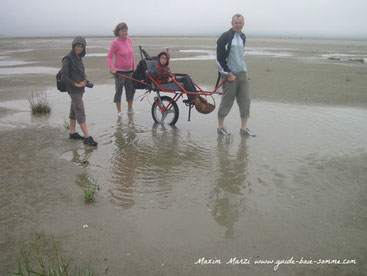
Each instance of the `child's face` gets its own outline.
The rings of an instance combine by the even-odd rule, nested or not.
[[[76,54],[77,55],[81,54],[83,52],[84,48],[85,47],[81,44],[77,43],[76,45],[75,43],[74,50]]]
[[[168,60],[167,56],[166,55],[162,55],[161,54],[160,59],[159,61],[161,65],[166,65]]]

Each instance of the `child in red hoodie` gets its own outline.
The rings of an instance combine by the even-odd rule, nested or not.
[[[171,71],[169,66],[169,62],[170,56],[168,51],[163,51],[158,54],[158,63],[152,68],[148,72],[153,73],[164,74],[168,76],[157,76],[156,81],[160,84],[164,84],[162,87],[168,90],[180,90],[180,88],[173,82],[174,78],[178,82],[184,87],[186,91],[191,92],[197,92],[195,85],[191,79],[188,75],[182,76],[184,77],[176,78],[173,74],[171,77]],[[187,94],[189,100],[194,100],[196,95],[194,94]]]

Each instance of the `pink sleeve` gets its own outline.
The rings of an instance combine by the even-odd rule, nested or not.
[[[110,69],[111,70],[115,69],[113,64],[112,59],[115,54],[116,51],[115,42],[116,41],[112,42],[110,49],[107,56],[107,62]]]

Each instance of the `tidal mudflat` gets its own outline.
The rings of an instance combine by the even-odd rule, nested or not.
[[[364,90],[367,85],[367,41],[339,41],[248,38],[248,62],[252,99],[250,129],[257,134],[256,138],[242,139],[239,134],[238,109],[234,106],[225,124],[232,137],[224,140],[216,135],[216,113],[202,115],[193,110],[191,121],[187,121],[187,108],[179,101],[180,117],[175,127],[154,124],[150,114],[153,95],[143,96],[145,91],[137,91],[134,107],[136,113],[117,117],[112,101],[113,81],[108,72],[104,56],[113,38],[87,38],[88,46],[85,61],[88,77],[96,86],[84,95],[90,133],[99,143],[98,148],[90,148],[77,141],[70,141],[63,125],[68,116],[69,98],[54,87],[55,75],[61,64],[61,58],[70,48],[71,38],[44,38],[40,39],[1,39],[0,57],[0,212],[2,219],[0,225],[0,275],[15,269],[20,240],[30,240],[36,235],[54,236],[60,243],[62,254],[80,264],[90,264],[97,273],[111,275],[265,275],[361,275],[366,271],[367,151],[367,95]],[[168,47],[174,59],[170,65],[175,71],[188,73],[203,87],[212,90],[217,76],[214,58],[215,37],[175,38],[134,37],[136,62],[139,58],[137,46],[142,45],[153,55]],[[34,93],[44,93],[53,108],[47,116],[32,116],[27,98]],[[98,183],[99,189],[92,204],[84,204],[82,187],[91,181]],[[217,105],[221,99],[218,94],[215,98]]]

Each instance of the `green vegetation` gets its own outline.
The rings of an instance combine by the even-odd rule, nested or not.
[[[337,61],[351,62],[362,63],[362,64],[366,62],[365,61],[363,58],[356,58],[342,59],[338,57],[329,57],[328,60]]]
[[[83,187],[84,195],[84,199],[85,203],[90,203],[94,201],[95,199],[94,194],[95,196],[96,191],[99,190],[99,187],[96,182],[89,182]]]
[[[360,58],[356,58],[354,59],[349,59],[349,61],[353,62],[364,63],[364,59]]]
[[[43,114],[50,113],[51,109],[51,107],[47,99],[47,97],[45,94],[41,94],[33,95],[32,93],[32,96],[28,98],[29,104],[30,102],[31,110],[32,114],[36,115],[37,114]]]
[[[17,271],[11,273],[11,275],[30,276],[30,275],[49,276],[68,276],[75,275],[79,276],[83,275],[88,276],[96,275],[88,264],[84,270],[77,266],[71,267],[71,260],[65,261],[63,257],[60,253],[59,245],[52,236],[49,240],[41,235],[36,235],[34,241],[29,243],[21,242],[20,255],[17,259]]]
[[[83,188],[84,194],[84,199],[85,203],[90,203],[94,201],[95,199],[95,194],[99,189],[99,185],[98,185],[96,180],[95,180],[85,172],[77,176],[76,184]],[[81,163],[88,165],[90,163],[86,160]]]
[[[62,126],[67,130],[71,129],[70,128],[70,120],[67,118],[65,118],[63,123]]]

